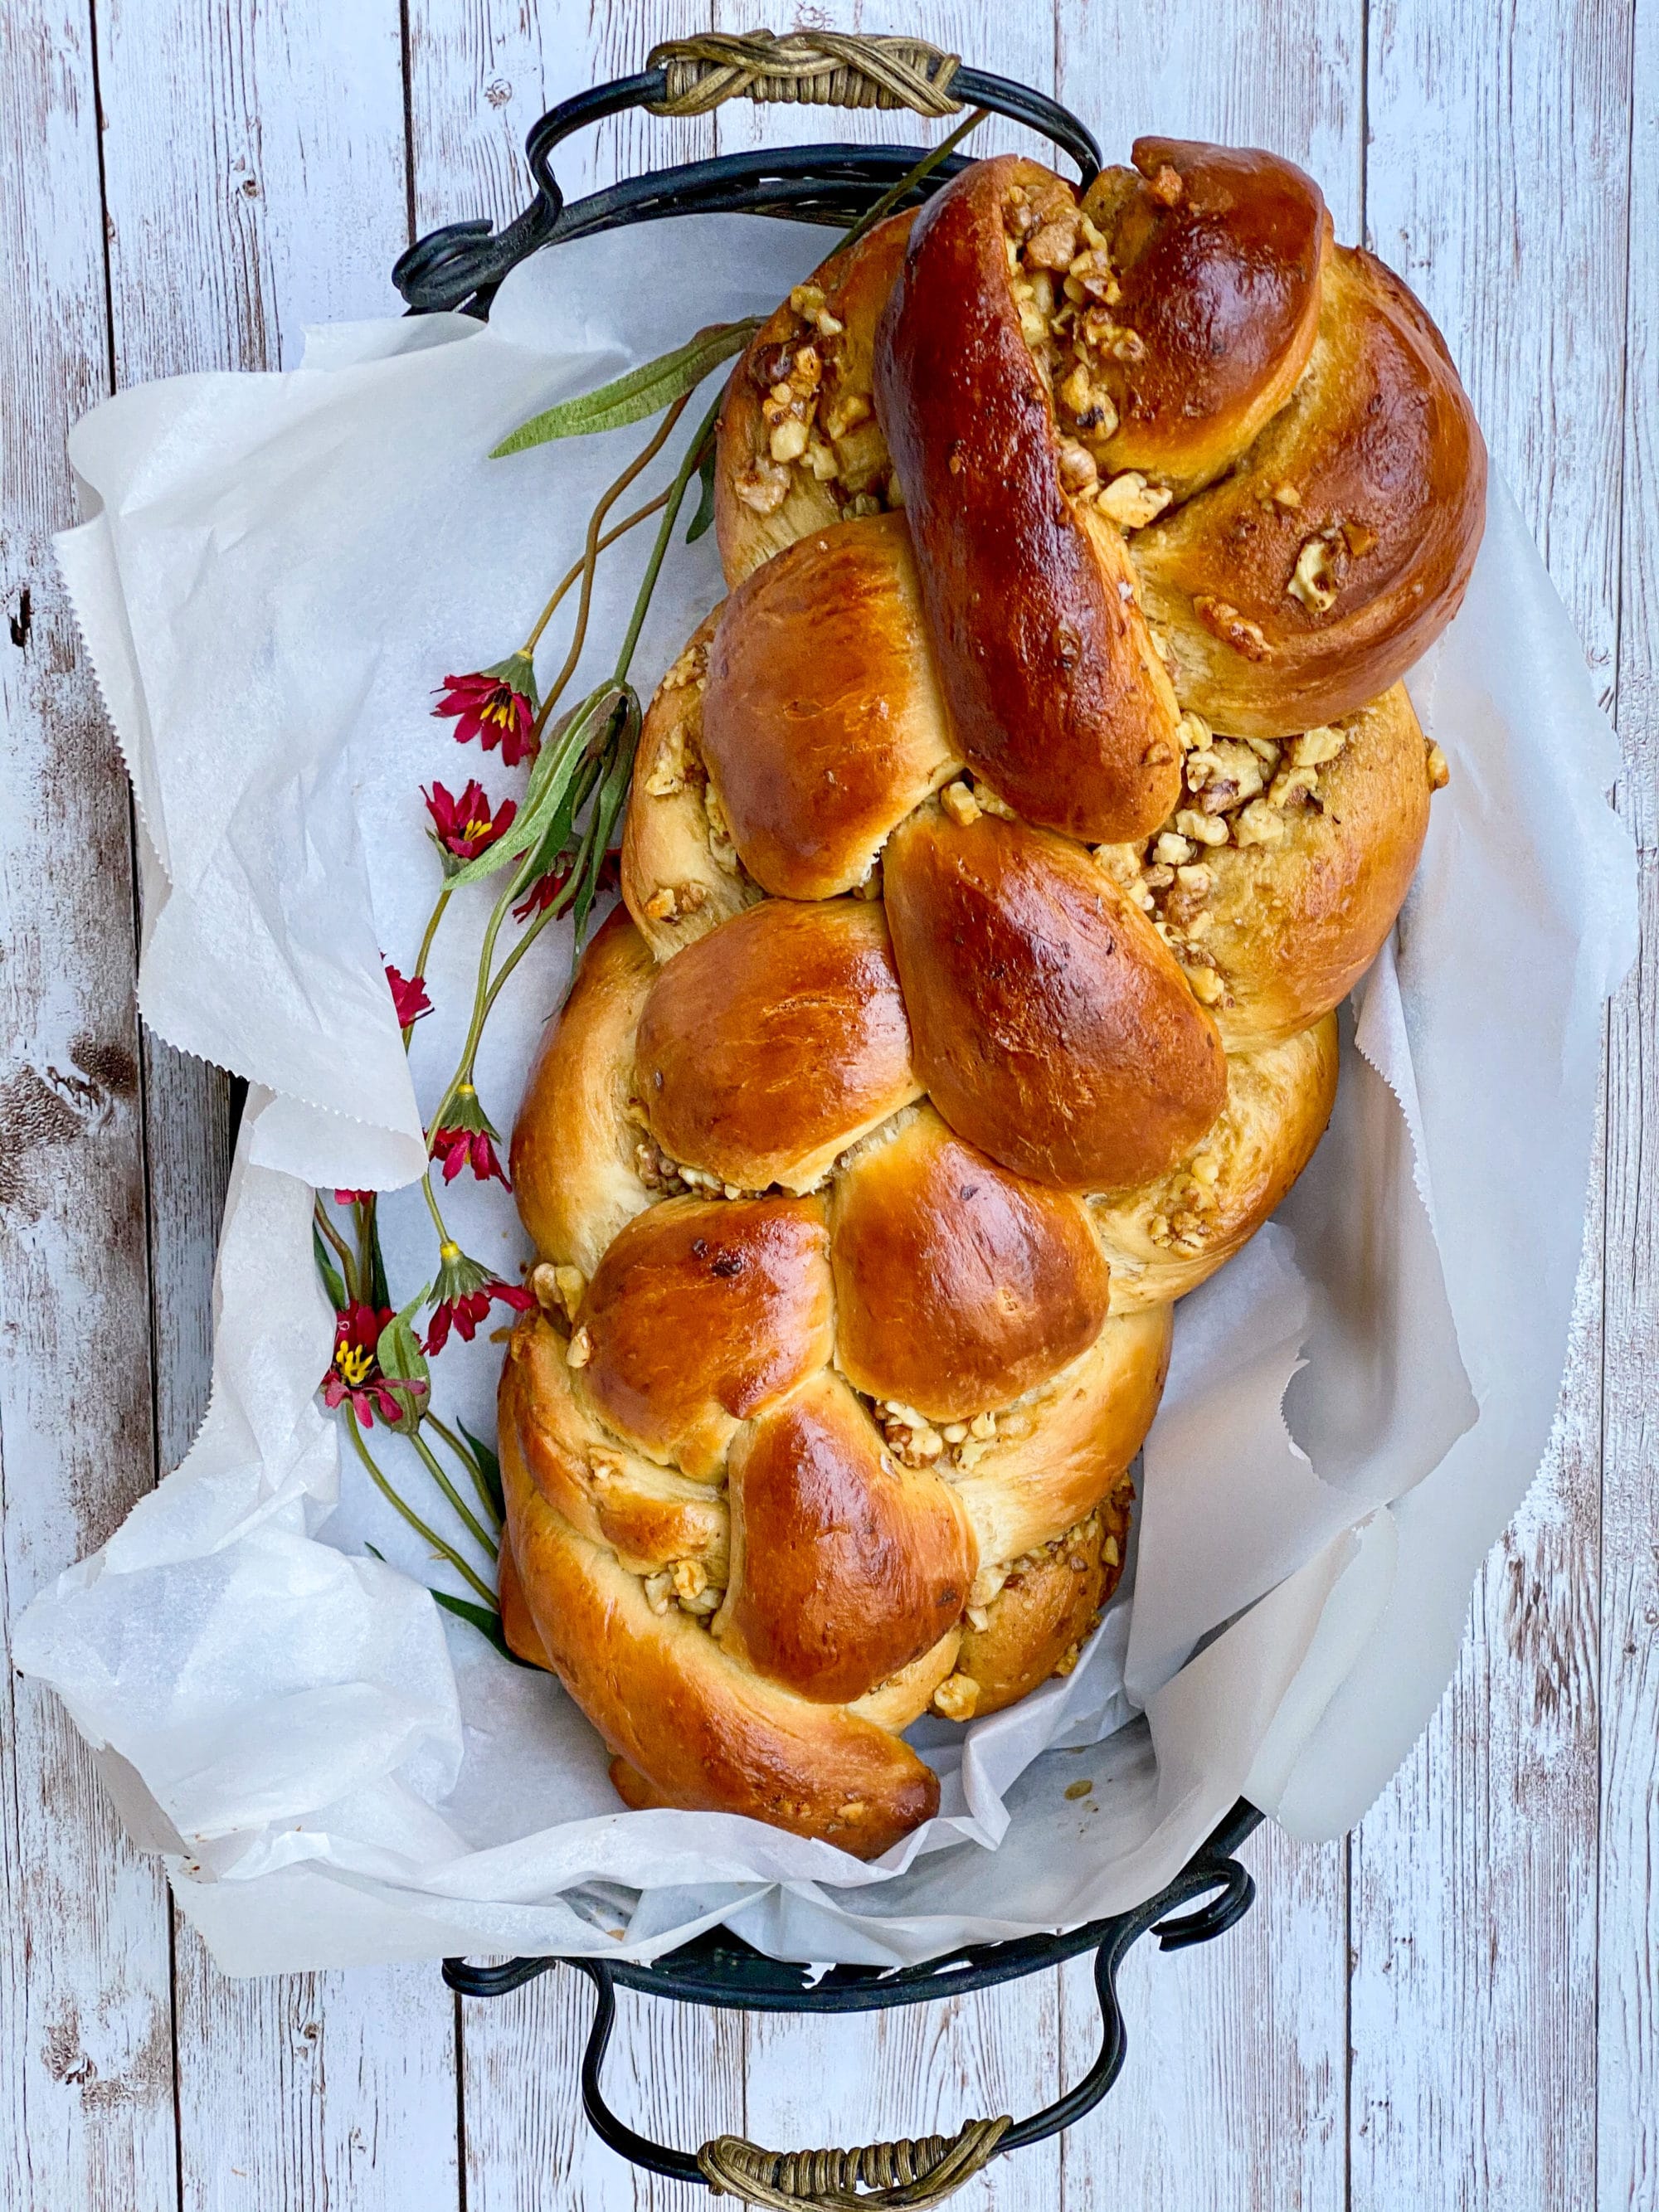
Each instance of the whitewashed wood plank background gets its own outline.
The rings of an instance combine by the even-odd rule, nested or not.
[[[1496,455],[1537,532],[1625,742],[1620,804],[1643,848],[1644,957],[1611,1019],[1606,1119],[1567,1389],[1548,1464],[1476,1592],[1457,1681],[1405,1771],[1349,1843],[1310,1850],[1265,1833],[1249,1849],[1263,1893],[1252,1917],[1218,1946],[1129,1966],[1130,2069],[1102,2111],[1065,2140],[999,2164],[960,2201],[1003,2212],[1244,2212],[1659,2208],[1659,1506],[1654,1206],[1656,687],[1656,284],[1659,284],[1659,0],[1034,0],[1019,6],[920,0],[911,7],[801,8],[796,20],[915,31],[1066,99],[1117,155],[1142,128],[1275,146],[1320,177],[1345,238],[1363,237],[1424,294],[1466,372]],[[224,1081],[139,1035],[132,1006],[137,879],[129,799],[49,559],[48,533],[72,517],[65,426],[113,385],[196,368],[291,363],[306,322],[394,310],[389,264],[415,229],[523,202],[522,136],[544,106],[639,63],[657,38],[753,20],[732,0],[3,0],[0,25],[0,1608],[98,1541],[186,1443],[205,1395],[210,1254],[228,1158]],[[0,1746],[0,2063],[4,2212],[380,2212],[690,2205],[697,2194],[637,2178],[586,2133],[574,2087],[586,1985],[557,1973],[497,2006],[459,2008],[424,1968],[234,1984],[221,1977],[106,1809],[80,1741],[50,1700],[13,1675]],[[606,2078],[617,2105],[682,2144],[732,2126],[778,2143],[866,2139],[1043,2101],[1093,2057],[1093,1999],[1081,1970],[886,2018],[804,2025],[625,2001]],[[914,135],[915,124],[731,109],[697,125],[621,117],[568,148],[558,166],[573,194],[654,161],[792,137]]]

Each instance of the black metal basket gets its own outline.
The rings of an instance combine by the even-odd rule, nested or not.
[[[645,1966],[589,1958],[524,1958],[480,1967],[451,1958],[442,1968],[448,1985],[470,1997],[501,1996],[556,1966],[573,1966],[592,1982],[598,2002],[580,2070],[584,2109],[595,2132],[625,2159],[655,2172],[775,2206],[925,2205],[937,2203],[989,2159],[1067,2128],[1098,2104],[1121,2073],[1128,2042],[1115,1984],[1131,1947],[1150,1931],[1167,1951],[1211,1940],[1233,1926],[1251,1906],[1255,1884],[1235,1855],[1263,1816],[1243,1800],[1165,1889],[1131,1911],[1060,1934],[971,1947],[907,1969],[839,1966],[811,1983],[806,1967],[768,1957],[726,1930],[713,1930]],[[688,2152],[658,2144],[623,2122],[605,2102],[599,2076],[614,2022],[617,1987],[686,2003],[782,2013],[844,2013],[926,2002],[1011,1980],[1091,1951],[1103,2033],[1099,2055],[1085,2077],[1053,2104],[1023,2119],[969,2120],[957,2135],[835,2151],[775,2154],[728,2136]],[[851,38],[814,33],[772,42],[765,34],[690,40],[655,50],[645,71],[580,94],[541,118],[526,142],[536,198],[499,234],[484,219],[452,224],[422,237],[398,259],[393,279],[413,313],[458,309],[485,318],[497,285],[517,262],[544,246],[635,222],[693,213],[735,211],[844,228],[855,222],[913,171],[925,149],[915,145],[810,144],[707,160],[647,173],[568,205],[550,166],[552,150],[577,129],[637,104],[658,112],[699,112],[733,95],[854,106],[908,106],[937,117],[970,106],[997,112],[1044,133],[1073,158],[1086,185],[1100,169],[1100,149],[1082,121],[1044,94],[968,68],[917,40]],[[952,154],[893,204],[917,205],[966,164]]]

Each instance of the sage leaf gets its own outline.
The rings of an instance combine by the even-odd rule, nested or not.
[[[433,1286],[429,1283],[384,1326],[378,1339],[376,1354],[382,1374],[392,1385],[399,1407],[398,1419],[389,1425],[398,1433],[412,1434],[420,1424],[429,1389],[429,1368],[414,1329],[411,1316],[425,1304]]]
[[[714,520],[716,446],[712,441],[706,448],[699,466],[701,494],[698,507],[686,534],[684,543],[693,544],[706,533]]]
[[[501,458],[568,436],[590,434],[629,425],[655,414],[697,386],[714,368],[743,349],[760,325],[758,317],[707,326],[682,346],[592,391],[561,402],[524,423],[491,450],[490,458]]]
[[[473,1434],[458,1417],[456,1425],[469,1447],[498,1513],[504,1518],[505,1511],[501,1472],[498,1455],[491,1447]]]
[[[472,1626],[491,1644],[500,1655],[515,1665],[542,1672],[511,1650],[507,1641],[499,1614],[483,1606],[455,1597],[440,1589],[431,1589],[430,1594],[441,1607]]]
[[[313,1249],[317,1267],[325,1288],[337,1313],[343,1311],[348,1304],[347,1294],[343,1279],[330,1256],[319,1231],[313,1223]]]

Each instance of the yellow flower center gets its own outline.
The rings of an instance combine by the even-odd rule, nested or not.
[[[360,1345],[343,1344],[336,1351],[335,1365],[349,1385],[355,1388],[365,1382],[372,1367],[374,1355]]]
[[[482,718],[503,728],[514,719],[514,699],[510,691],[488,703],[482,709]]]
[[[463,826],[462,836],[465,841],[481,837],[488,834],[491,827],[489,817],[477,818],[474,817]]]
[[[460,1248],[453,1242],[443,1242],[440,1248],[440,1257],[441,1264],[449,1265],[460,1257]]]

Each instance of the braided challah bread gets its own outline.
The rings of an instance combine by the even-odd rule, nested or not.
[[[936,1778],[899,1733],[929,1707],[956,1721],[999,1710],[1073,1662],[1123,1566],[1133,1462],[1159,1401],[1173,1309],[1265,1220],[1310,1158],[1335,1097],[1335,1009],[1393,927],[1445,770],[1398,681],[1457,607],[1483,526],[1485,450],[1443,344],[1411,294],[1366,253],[1336,247],[1315,185],[1273,156],[1148,139],[1086,193],[1013,156],[968,167],[915,216],[890,218],[795,289],[738,362],[722,414],[715,514],[730,596],[696,632],[646,717],[625,830],[622,908],[597,934],[532,1077],[512,1145],[517,1201],[541,1260],[501,1381],[502,1614],[514,1650],[553,1669],[607,1740],[625,1802],[741,1812],[872,1856],[937,1808]]]

